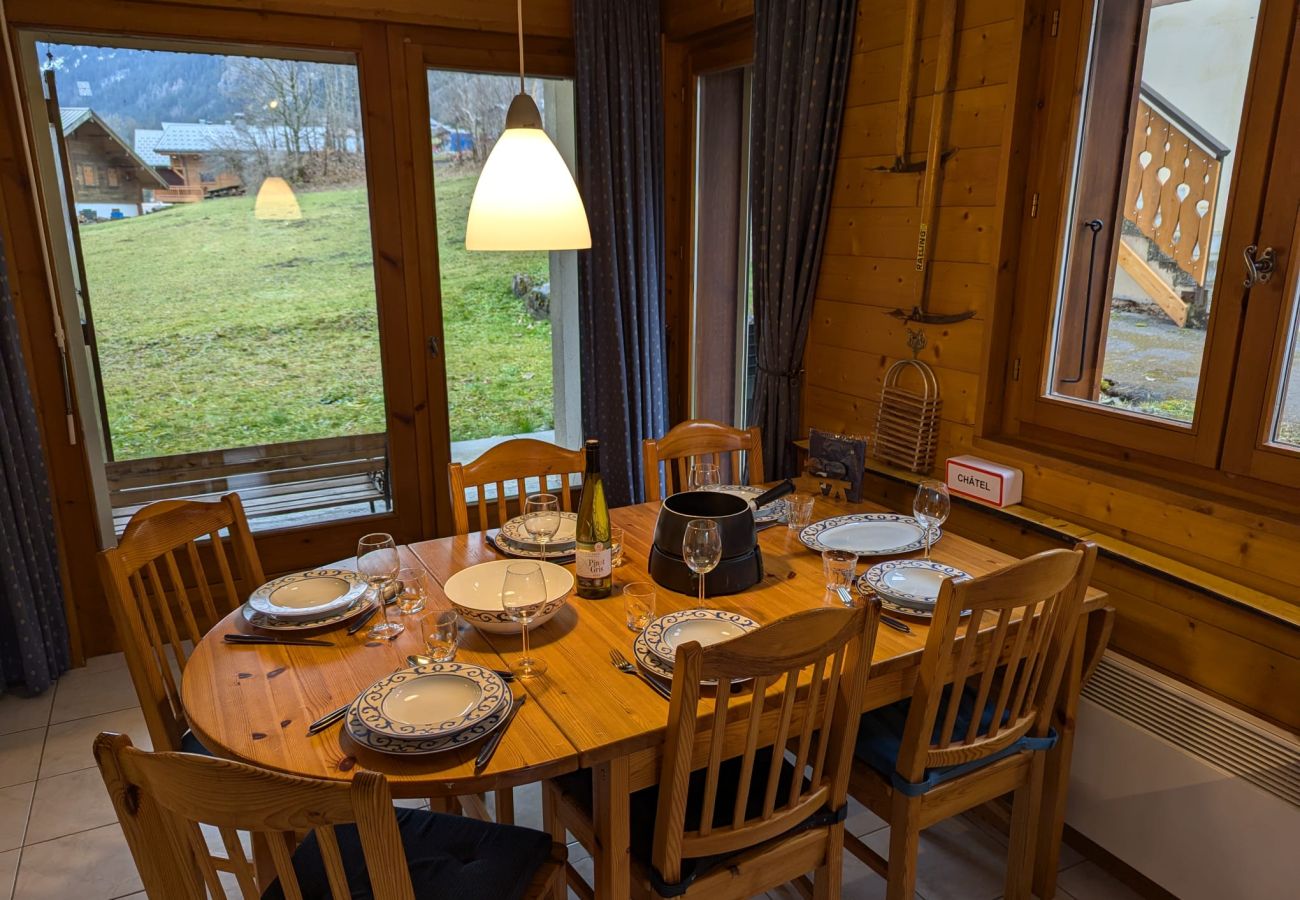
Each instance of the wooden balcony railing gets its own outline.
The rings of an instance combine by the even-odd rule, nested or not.
[[[1143,84],[1139,100],[1127,180],[1125,215],[1163,253],[1194,278],[1198,285],[1205,286],[1223,160],[1229,150],[1161,96]]]

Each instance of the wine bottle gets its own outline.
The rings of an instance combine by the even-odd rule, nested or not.
[[[599,440],[589,439],[585,442],[586,466],[577,522],[576,547],[575,558],[578,596],[587,599],[607,598],[612,592],[612,576],[609,511],[599,467]]]

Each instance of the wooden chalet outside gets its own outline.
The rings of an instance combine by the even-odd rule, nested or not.
[[[167,183],[159,173],[136,154],[122,138],[89,107],[65,107],[60,110],[63,139],[68,151],[74,202],[79,215],[89,218],[121,218],[143,214],[147,191],[167,187]]]

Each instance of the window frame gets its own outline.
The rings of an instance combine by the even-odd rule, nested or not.
[[[1075,164],[1090,96],[1086,90],[1094,46],[1105,40],[1123,48],[1127,118],[1123,125],[1121,152],[1113,164],[1121,190],[1129,136],[1135,126],[1136,98],[1141,85],[1135,69],[1144,52],[1148,3],[1135,16],[1141,40],[1116,40],[1117,35],[1093,34],[1094,14],[1126,4],[1127,0],[1098,0],[1041,16],[1040,42],[1030,53],[1037,56],[1038,80],[1019,143],[1027,159],[1018,271],[1014,292],[1005,372],[990,371],[990,381],[1005,378],[1010,390],[1002,406],[1001,427],[1004,435],[1073,454],[1080,453],[1135,462],[1157,472],[1171,471],[1170,462],[1179,463],[1177,477],[1222,482],[1231,475],[1246,474],[1264,481],[1279,481],[1262,465],[1249,472],[1225,464],[1225,444],[1248,412],[1243,390],[1249,388],[1262,403],[1261,387],[1244,383],[1237,365],[1241,343],[1249,337],[1245,324],[1249,295],[1242,284],[1244,273],[1239,254],[1224,248],[1205,345],[1196,415],[1191,425],[1053,394],[1048,383],[1066,251],[1065,230],[1070,223],[1093,217],[1072,209]],[[1282,72],[1287,68],[1295,0],[1262,0],[1240,133],[1252,136],[1238,145],[1231,186],[1221,186],[1229,204],[1221,247],[1238,248],[1254,243],[1265,202],[1265,186],[1281,116]],[[1107,221],[1116,221],[1122,196],[1107,205],[1102,197]],[[1108,241],[1107,274],[1113,271],[1117,241]],[[1289,77],[1300,67],[1299,55]]]

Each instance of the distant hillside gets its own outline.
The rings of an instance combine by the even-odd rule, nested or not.
[[[227,96],[219,89],[226,58],[222,56],[188,53],[104,48],[93,46],[37,43],[38,55],[43,65],[47,65],[46,52],[50,51],[61,106],[90,106],[130,143],[135,128],[159,128],[161,121],[226,121],[242,108],[236,99]]]

